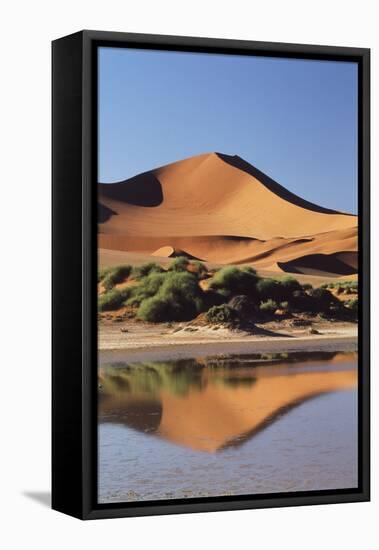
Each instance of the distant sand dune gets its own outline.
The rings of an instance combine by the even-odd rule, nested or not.
[[[103,249],[133,252],[163,257],[172,257],[182,254],[205,261],[220,264],[248,263],[262,269],[277,271],[327,273],[335,276],[357,273],[357,216],[334,211],[310,203],[294,195],[239,157],[212,153],[189,158],[145,173],[120,183],[99,185],[99,247]]]

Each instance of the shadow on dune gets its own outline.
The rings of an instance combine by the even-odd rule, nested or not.
[[[103,223],[109,220],[113,215],[117,215],[117,213],[111,209],[101,203],[98,203],[98,223]]]
[[[120,182],[108,184],[99,183],[99,198],[104,197],[115,200],[128,203],[136,206],[151,207],[155,207],[161,204],[163,200],[163,194],[161,184],[155,175],[151,172],[145,172],[129,179]]]
[[[357,273],[356,263],[353,259],[357,257],[357,253],[353,252],[343,252],[341,258],[339,253],[329,254],[312,254],[300,257],[287,262],[278,262],[278,266],[285,272],[309,274],[313,274],[317,275],[321,272],[327,274],[327,273],[335,276],[352,275]],[[347,261],[346,262],[348,254],[351,258],[348,264]]]
[[[257,179],[271,191],[283,199],[297,206],[316,212],[326,214],[334,214],[353,215],[325,208],[305,200],[292,193],[259,170],[237,155],[228,155],[221,153],[216,153],[219,158],[232,166],[249,174]]]

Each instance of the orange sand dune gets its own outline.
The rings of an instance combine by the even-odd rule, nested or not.
[[[336,275],[346,275],[356,272],[357,234],[357,216],[329,210],[310,203],[294,195],[240,158],[214,153],[189,158],[145,173],[120,183],[99,185],[99,248],[135,252],[164,257],[172,257],[181,253],[206,261],[221,264],[249,263],[260,269],[306,273],[310,270],[316,273],[329,272]]]

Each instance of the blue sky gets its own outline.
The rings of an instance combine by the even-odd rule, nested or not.
[[[99,181],[104,183],[124,180],[144,171],[191,156],[212,151],[239,155],[297,195],[323,206],[353,213],[357,213],[357,65],[353,63],[158,51],[101,47],[99,53]]]

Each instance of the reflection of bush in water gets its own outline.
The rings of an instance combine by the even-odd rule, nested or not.
[[[124,364],[111,364],[102,366],[99,382],[100,386],[100,393],[104,395],[127,394],[139,395],[144,394],[155,395],[165,390],[175,395],[185,396],[189,391],[204,389],[208,383],[209,379],[202,375],[205,369],[212,374],[212,381],[229,387],[246,386],[252,385],[255,381],[253,377],[230,375],[230,368],[241,366],[239,362],[221,361],[217,364],[213,362],[201,361],[192,360],[179,360],[175,362],[152,362]]]
[[[184,396],[190,391],[204,389],[211,379],[216,384],[226,385],[230,387],[249,386],[255,383],[254,376],[239,375],[232,372],[237,369],[276,364],[282,362],[295,364],[299,362],[316,361],[329,361],[335,358],[340,352],[325,352],[264,353],[239,356],[216,356],[199,359],[184,359],[176,361],[133,363],[114,363],[103,365],[99,373],[100,395],[128,395],[156,395],[165,390],[175,395]]]
[[[162,390],[167,390],[176,395],[185,395],[191,389],[202,389],[207,382],[202,379],[201,372],[203,367],[198,363],[192,360],[182,360],[175,362],[153,362],[110,365],[105,365],[102,370],[102,375],[100,376],[101,392],[105,394],[125,393],[138,394],[156,394]]]
[[[250,365],[255,367],[260,366],[274,364],[279,362],[294,363],[312,361],[326,361],[331,360],[342,352],[336,351],[300,352],[286,352],[260,353],[241,355],[229,355],[209,356],[203,364],[212,368],[225,368],[229,369],[245,367]]]

